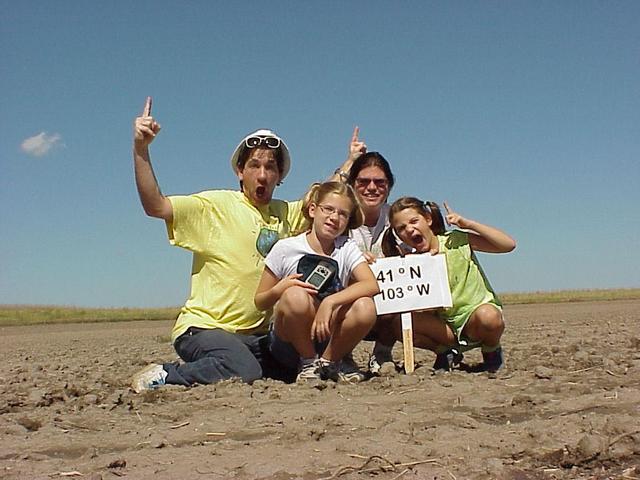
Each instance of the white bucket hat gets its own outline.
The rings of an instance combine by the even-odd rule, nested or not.
[[[233,171],[237,174],[239,173],[238,164],[240,155],[246,147],[246,141],[252,137],[269,137],[278,139],[280,143],[279,149],[282,157],[282,169],[281,180],[284,180],[290,169],[290,156],[288,148],[284,141],[273,131],[268,129],[260,129],[245,136],[235,149],[231,159],[231,164]]]

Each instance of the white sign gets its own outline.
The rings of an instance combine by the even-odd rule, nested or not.
[[[380,292],[374,298],[378,315],[393,313],[406,312],[452,306],[451,294],[449,288],[446,263],[444,254],[431,255],[427,254],[418,254],[401,257],[391,257],[378,259],[370,266],[378,282]]]

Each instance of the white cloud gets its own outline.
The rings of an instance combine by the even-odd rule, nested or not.
[[[53,147],[59,146],[62,138],[60,134],[56,133],[50,135],[45,132],[42,132],[34,136],[28,138],[23,141],[21,145],[21,150],[26,154],[38,157],[45,156]]]

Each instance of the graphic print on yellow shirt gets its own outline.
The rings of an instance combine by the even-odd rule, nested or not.
[[[256,249],[260,255],[264,258],[279,239],[277,231],[270,229],[266,227],[262,227],[257,238],[256,243]]]

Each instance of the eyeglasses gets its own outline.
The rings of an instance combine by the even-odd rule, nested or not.
[[[279,148],[281,143],[279,138],[270,136],[251,136],[245,140],[245,144],[247,148],[255,148],[263,144],[269,148],[274,149]]]
[[[330,205],[317,204],[317,205],[323,214],[329,217],[335,213],[337,213],[338,217],[342,220],[347,220],[351,217],[351,212],[344,210],[338,209]]]
[[[357,188],[365,188],[369,186],[372,181],[376,187],[381,189],[388,187],[388,182],[386,179],[378,178],[365,178],[359,177],[355,179],[355,183]]]

